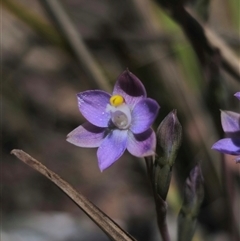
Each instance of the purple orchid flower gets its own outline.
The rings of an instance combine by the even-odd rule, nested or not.
[[[221,111],[221,119],[222,127],[227,136],[227,138],[221,139],[215,143],[212,147],[212,149],[219,151],[219,152],[232,155],[237,156],[236,161],[238,163],[240,163],[240,114],[230,111]],[[240,92],[237,92],[234,96],[238,98],[240,101]]]
[[[98,147],[97,154],[99,168],[102,171],[112,165],[115,161],[121,157],[126,149],[133,155],[139,157],[150,156],[155,154],[156,140],[155,132],[152,130],[151,126],[157,115],[160,107],[156,101],[150,98],[147,98],[146,91],[140,80],[133,74],[126,69],[119,77],[114,87],[112,95],[104,91],[98,90],[89,90],[77,94],[79,110],[87,120],[87,122],[79,126],[67,135],[67,141],[77,146],[91,148]]]

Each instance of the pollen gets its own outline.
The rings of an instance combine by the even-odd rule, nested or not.
[[[113,95],[110,99],[110,103],[111,105],[116,107],[124,103],[125,102],[123,97],[120,95]]]

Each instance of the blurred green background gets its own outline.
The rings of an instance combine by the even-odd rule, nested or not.
[[[128,0],[88,0],[37,1],[33,0],[3,0],[1,15],[1,49],[2,61],[1,65],[2,93],[2,187],[3,241],[15,240],[12,234],[16,233],[17,240],[42,240],[35,237],[46,235],[44,240],[108,240],[69,199],[45,178],[10,155],[10,151],[15,148],[24,150],[62,177],[88,198],[121,226],[126,229],[138,240],[159,240],[154,206],[143,160],[135,158],[126,153],[109,169],[100,174],[97,164],[96,150],[79,148],[66,142],[66,135],[85,121],[77,106],[76,93],[90,89],[103,89],[110,92],[119,74],[127,68],[141,79],[147,90],[148,96],[157,100],[162,108],[154,126],[155,130],[163,118],[173,109],[177,109],[178,116],[183,128],[183,143],[174,168],[174,175],[168,198],[170,231],[174,241],[176,230],[176,217],[181,207],[184,182],[190,170],[196,163],[200,161],[205,181],[205,199],[199,215],[199,223],[194,240],[235,240],[239,239],[240,193],[239,167],[232,156],[222,156],[211,149],[212,144],[224,135],[221,126],[219,109],[226,109],[239,112],[239,101],[232,95],[240,90],[240,77],[239,0],[184,1],[188,10],[202,25],[212,48],[206,49],[197,28],[190,29],[190,37],[183,28],[189,24],[181,13],[181,0],[174,8],[164,5],[164,1]],[[57,214],[66,215],[71,221],[53,226],[62,218],[51,219]],[[51,236],[44,228],[38,230],[42,223],[52,230]],[[31,239],[26,238],[29,232],[35,230]],[[63,232],[67,226],[72,227],[73,223],[75,228]],[[65,233],[59,236],[53,236],[60,231]],[[45,221],[39,221],[43,215]],[[38,224],[32,228],[33,223]]]

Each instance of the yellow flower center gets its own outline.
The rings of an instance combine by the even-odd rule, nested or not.
[[[123,97],[120,95],[113,95],[110,99],[110,103],[111,105],[116,107],[124,103],[125,102]]]

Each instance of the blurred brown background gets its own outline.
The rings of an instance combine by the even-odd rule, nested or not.
[[[156,223],[155,211],[143,160],[134,158],[127,153],[110,168],[102,173],[98,169],[95,149],[85,149],[76,147],[66,142],[66,134],[85,121],[77,107],[76,93],[90,89],[98,89],[111,90],[119,74],[127,68],[141,79],[147,90],[149,96],[156,99],[161,107],[155,128],[171,109],[177,109],[179,119],[183,127],[183,144],[176,163],[171,187],[168,198],[169,210],[169,223],[173,241],[176,233],[176,218],[181,205],[183,183],[192,167],[200,160],[205,181],[205,199],[199,217],[199,224],[194,240],[209,240],[224,241],[239,237],[230,226],[234,221],[239,234],[240,197],[239,192],[239,167],[231,156],[225,157],[226,165],[221,155],[211,150],[211,145],[223,135],[220,123],[219,109],[227,109],[239,112],[239,101],[232,95],[240,90],[239,55],[240,46],[239,33],[239,0],[187,1],[185,6],[204,26],[211,48],[207,50],[197,28],[190,29],[190,34],[185,30],[188,26],[182,13],[182,1],[173,7],[164,1],[126,0],[119,1],[97,0],[42,1],[32,0],[3,0],[1,13],[2,91],[2,184],[1,200],[2,211],[3,241],[28,240],[70,241],[85,240],[108,240],[102,232],[61,192],[48,180],[10,155],[10,151],[15,148],[26,151],[71,184],[138,240],[152,241],[159,240]],[[230,62],[224,54],[230,50]]]

